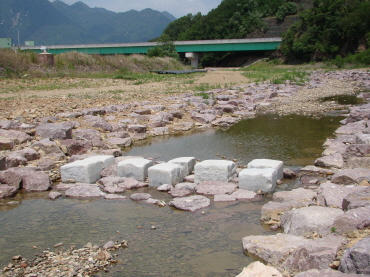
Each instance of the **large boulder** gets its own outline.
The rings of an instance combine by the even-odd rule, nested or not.
[[[72,127],[67,126],[63,124],[49,123],[44,123],[46,124],[41,124],[37,126],[36,131],[36,135],[42,137],[40,138],[45,138],[61,140],[70,139],[72,138]]]
[[[366,189],[365,187],[357,186],[347,186],[339,185],[328,182],[320,185],[320,186],[317,190],[317,203],[323,206],[331,207],[340,208],[342,209],[343,205],[343,199],[348,195],[353,193],[360,192]]]
[[[365,187],[362,189],[364,190],[360,189],[358,191],[348,195],[344,197],[343,202],[343,209],[346,210],[355,209],[361,207],[370,206],[370,187],[368,186],[369,187]]]
[[[276,224],[280,221],[282,214],[290,210],[305,207],[314,202],[307,200],[305,201],[296,201],[280,202],[270,201],[264,205],[262,206],[261,213],[261,221],[264,222],[271,220],[275,221]]]
[[[342,154],[341,154],[337,152],[338,153],[336,153],[326,156],[316,159],[315,164],[317,166],[327,167],[331,167],[342,168],[344,164],[344,160]]]
[[[7,198],[7,197],[11,197],[17,194],[19,188],[17,187],[6,184],[0,184],[0,199]]]
[[[318,234],[322,236],[327,235],[331,233],[331,228],[336,218],[344,213],[343,211],[339,209],[317,206],[310,206],[286,212],[281,219],[281,224],[284,229],[284,233],[289,234],[300,236],[316,232]]]
[[[326,269],[334,261],[337,252],[345,241],[343,237],[334,235],[330,235],[323,238],[313,240],[311,239],[305,239],[305,237],[286,234],[276,234],[278,235],[266,236],[250,236],[242,238],[243,249],[252,255],[256,256],[263,261],[281,270],[286,270],[289,272],[303,271],[315,268],[320,269]]]
[[[354,169],[347,169],[341,170],[336,173],[332,176],[331,182],[333,183],[345,185],[355,184],[360,182],[365,179],[366,180],[370,180],[370,169],[362,168],[356,168]]]
[[[362,274],[370,274],[370,236],[361,240],[354,245],[350,248],[345,250],[341,259],[339,270],[345,273]]]
[[[370,226],[370,206],[365,206],[367,207],[362,207],[354,209],[349,210],[336,218],[333,224],[333,227],[339,232],[346,232],[364,228]]]
[[[24,190],[28,192],[32,192],[45,191],[50,189],[51,187],[51,183],[48,174],[42,171],[29,171],[29,173],[22,178],[22,186]]]

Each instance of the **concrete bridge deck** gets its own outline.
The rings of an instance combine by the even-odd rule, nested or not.
[[[260,38],[238,39],[203,40],[187,41],[173,41],[178,53],[186,53],[186,57],[193,61],[195,66],[202,52],[223,52],[246,51],[269,51],[276,50],[282,41],[280,37],[275,38]],[[119,54],[143,54],[147,53],[149,49],[153,48],[159,44],[156,42],[141,42],[137,43],[124,43],[102,44],[61,45],[54,45],[42,46],[42,47],[46,47],[48,52],[54,54],[58,54],[70,51],[76,51],[88,54],[110,55]],[[20,50],[30,50],[41,53],[42,51],[41,46],[20,46]]]

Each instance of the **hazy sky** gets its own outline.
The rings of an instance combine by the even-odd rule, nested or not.
[[[178,18],[185,15],[189,13],[195,14],[201,12],[203,15],[208,13],[212,9],[216,8],[223,0],[103,0],[105,1],[97,0],[80,0],[84,3],[91,7],[101,7],[111,11],[118,12],[124,12],[132,9],[140,11],[146,8],[150,8],[154,10],[163,11],[167,11],[173,15]],[[79,0],[61,0],[69,5],[79,1]]]

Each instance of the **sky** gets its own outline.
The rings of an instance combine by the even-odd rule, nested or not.
[[[216,8],[223,0],[103,0],[105,1],[97,0],[80,0],[86,4],[91,8],[95,7],[99,7],[104,8],[111,11],[118,12],[123,12],[128,11],[132,9],[139,11],[148,8],[162,12],[162,11],[166,11],[178,18],[190,13],[195,14],[201,12],[203,15],[208,13],[212,9]],[[78,0],[61,0],[70,5],[74,3],[80,1]]]

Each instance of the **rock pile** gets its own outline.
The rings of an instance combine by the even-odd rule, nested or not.
[[[129,246],[125,240],[119,243],[111,241],[101,247],[90,243],[79,249],[73,247],[66,251],[60,251],[54,252],[49,250],[45,251],[37,257],[31,260],[24,259],[20,256],[13,257],[13,262],[8,264],[8,265],[3,271],[4,276],[23,276],[32,277],[43,276],[48,277],[63,276],[70,277],[74,276],[81,277],[89,276],[99,271],[106,271],[109,266],[118,262],[114,258],[113,252],[123,247]],[[54,246],[59,248],[62,244]]]
[[[126,199],[122,194],[125,190],[151,185],[162,191],[167,191],[176,198],[168,204],[186,210],[193,211],[209,205],[211,195],[214,201],[261,200],[261,195],[247,182],[253,174],[237,169],[231,161],[222,161],[221,170],[216,172],[217,180],[210,178],[205,179],[207,163],[194,163],[195,175],[190,175],[189,161],[170,161],[164,165],[136,157],[135,161],[125,161],[129,157],[122,157],[121,149],[150,136],[160,136],[172,133],[213,126],[228,127],[244,118],[253,117],[259,111],[276,111],[281,114],[293,113],[312,114],[347,107],[333,102],[319,102],[321,97],[354,93],[358,86],[370,87],[369,73],[364,71],[343,71],[330,73],[316,72],[311,76],[311,82],[302,89],[299,85],[288,83],[276,85],[268,83],[250,84],[229,89],[215,89],[204,93],[205,97],[188,94],[163,99],[164,103],[148,101],[115,104],[78,110],[74,108],[61,110],[57,114],[36,116],[32,114],[16,118],[9,115],[0,121],[0,198],[12,198],[20,189],[29,192],[51,190],[49,197],[55,199],[63,195],[67,197],[104,197],[108,199]],[[344,235],[358,231],[358,238],[368,234],[363,229],[369,226],[368,211],[370,193],[366,184],[370,180],[368,124],[370,105],[352,108],[344,126],[337,130],[338,138],[327,141],[324,157],[317,160],[316,165],[330,168],[306,167],[304,171],[321,177],[301,179],[302,183],[311,187],[282,194],[275,193],[272,201],[262,208],[262,221],[270,224],[275,228],[283,227],[285,233],[270,237],[243,238],[244,249],[280,269],[295,272],[311,269],[325,269],[329,266],[335,267],[337,260],[336,254],[345,242]],[[255,180],[263,180],[265,187],[259,192],[273,192],[281,171],[269,167],[258,175]],[[150,195],[133,194],[130,199],[165,206],[162,200],[154,199]],[[44,253],[48,259],[67,260],[74,255],[72,250],[66,254]],[[357,269],[361,263],[353,260],[340,263],[342,271]],[[31,270],[30,263],[19,264],[16,270]],[[347,253],[342,256],[352,260],[353,255]],[[84,171],[86,175],[75,174],[78,166],[78,172]],[[86,268],[95,263],[94,258],[89,258],[91,263]],[[52,183],[62,180],[58,186]],[[358,252],[361,246],[352,248]],[[364,98],[370,97],[367,93],[363,93]],[[331,183],[322,183],[325,178]],[[14,270],[13,265],[6,270]],[[314,185],[320,181],[320,187]],[[44,267],[40,264],[38,270]]]

